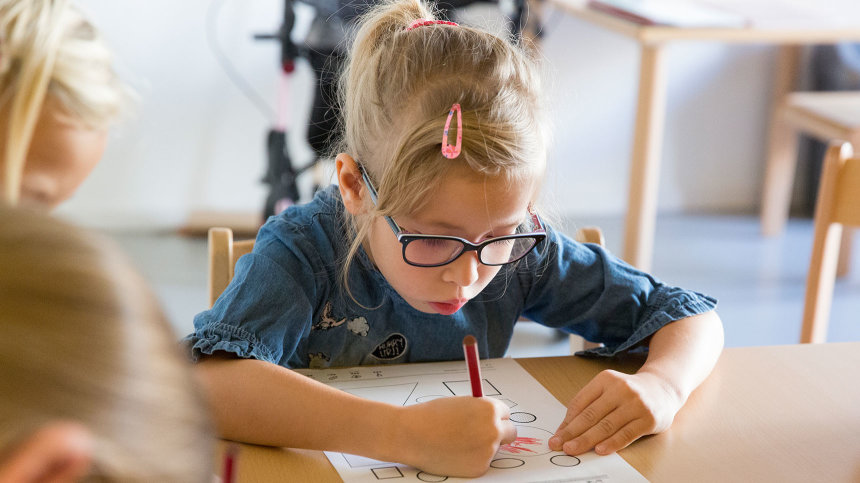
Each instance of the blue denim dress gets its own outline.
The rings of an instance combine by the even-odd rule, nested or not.
[[[521,262],[501,269],[484,291],[452,315],[426,314],[411,307],[389,284],[360,249],[349,273],[351,296],[343,288],[341,269],[347,248],[344,208],[336,185],[321,192],[308,204],[289,208],[283,214],[271,217],[259,232],[253,252],[239,259],[233,280],[212,308],[194,317],[195,331],[183,340],[194,362],[205,354],[223,351],[292,368],[312,368],[463,359],[462,339],[470,333],[477,338],[481,357],[504,357],[516,323],[521,315],[541,324],[577,334],[605,345],[589,353],[604,356],[640,348],[651,334],[672,321],[715,309],[716,300],[700,293],[669,286],[619,260],[599,246],[579,243],[547,227],[547,239]]]

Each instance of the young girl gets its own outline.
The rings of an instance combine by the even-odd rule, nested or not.
[[[37,211],[10,207],[0,201],[0,369],[0,483],[78,481],[118,481],[211,482],[215,436],[206,403],[191,370],[176,346],[174,336],[150,291],[115,245]]]
[[[107,135],[107,126],[117,117],[128,97],[128,90],[118,79],[111,67],[111,56],[96,29],[66,0],[0,0],[0,199],[10,203],[36,204],[49,209],[70,197],[98,162],[104,151]]]
[[[519,316],[605,343],[593,353],[605,356],[648,347],[648,360],[636,375],[603,371],[570,402],[568,414],[549,444],[575,455],[593,449],[602,455],[619,450],[641,436],[665,430],[689,394],[708,375],[722,347],[722,328],[712,298],[666,285],[612,257],[598,246],[579,244],[543,224],[535,205],[546,159],[545,128],[535,63],[518,47],[484,31],[434,20],[428,8],[417,0],[396,0],[373,9],[361,22],[342,81],[345,141],[336,163],[339,186],[325,190],[306,206],[294,207],[268,221],[259,233],[253,253],[239,260],[234,279],[212,308],[195,318],[196,331],[185,339],[213,398],[217,422],[223,437],[262,444],[340,451],[409,464],[436,474],[475,476],[485,472],[499,445],[516,438],[506,405],[489,398],[454,397],[401,408],[366,400],[326,387],[288,369],[463,359],[461,340],[467,333],[477,336],[481,357],[503,357]]]

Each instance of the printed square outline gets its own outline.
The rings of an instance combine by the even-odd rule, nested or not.
[[[403,478],[404,476],[400,469],[396,466],[373,468],[371,470],[376,478],[379,480],[390,479]]]

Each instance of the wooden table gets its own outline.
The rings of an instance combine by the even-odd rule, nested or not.
[[[687,482],[794,481],[859,482],[860,476],[860,342],[846,343],[726,349],[710,377],[692,395],[667,432],[640,440],[618,453],[648,479],[655,482]],[[339,481],[338,475],[322,452],[242,445],[238,461],[238,482],[315,481]],[[562,357],[517,359],[519,363],[561,401],[565,403],[599,371],[609,368],[632,373],[638,367],[635,362],[590,360],[566,355]]]
[[[779,57],[772,96],[774,100],[782,99],[792,88],[798,67],[799,46],[807,44],[829,44],[845,41],[860,41],[860,3],[856,0],[723,0],[708,3],[738,14],[751,22],[746,28],[693,28],[641,25],[588,8],[585,0],[550,0],[557,6],[580,19],[632,38],[640,43],[641,53],[637,109],[633,142],[623,256],[627,262],[645,271],[651,269],[666,98],[665,45],[678,41],[707,41],[750,44],[755,43],[779,44],[784,46]],[[771,137],[788,140],[793,134],[788,127],[772,121]],[[765,179],[790,175],[778,166],[767,166]],[[783,210],[778,200],[763,200],[765,210]]]

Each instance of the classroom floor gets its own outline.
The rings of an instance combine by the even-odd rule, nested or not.
[[[796,343],[799,337],[806,277],[812,240],[812,221],[807,219],[792,219],[783,236],[767,239],[760,236],[757,216],[673,215],[658,217],[654,262],[652,273],[665,282],[706,293],[719,299],[718,311],[724,323],[727,347],[789,344]],[[193,316],[206,306],[207,247],[205,238],[189,238],[173,233],[109,233],[126,251],[153,286],[179,336],[191,332]],[[827,341],[859,341],[860,334],[860,261],[856,261],[849,275],[836,283]],[[553,331],[533,323],[518,326],[508,354],[515,358],[569,354],[568,340]],[[619,217],[584,220],[566,224],[565,231],[573,233],[578,226],[597,225],[603,229],[608,248],[616,253],[620,253],[624,221]],[[854,253],[860,255],[860,236],[855,236]]]

